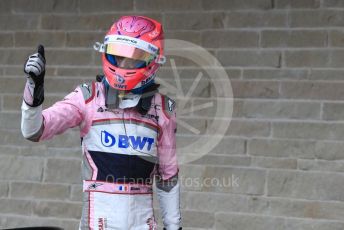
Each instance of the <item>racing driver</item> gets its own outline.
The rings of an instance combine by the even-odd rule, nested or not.
[[[38,52],[30,56],[23,67],[27,78],[23,96],[21,129],[23,136],[28,140],[36,142],[50,139],[54,136],[62,133],[69,128],[79,126],[82,147],[83,209],[79,229],[106,230],[124,229],[138,230],[158,229],[153,212],[152,186],[154,177],[156,182],[156,189],[165,230],[180,230],[181,217],[179,203],[179,195],[178,168],[176,156],[176,116],[175,101],[158,92],[159,85],[154,82],[157,70],[165,62],[163,41],[164,36],[161,24],[150,18],[142,16],[123,16],[111,26],[104,39],[104,43],[96,43],[94,48],[102,54],[103,75],[98,75],[96,81],[81,84],[61,101],[42,111],[44,96],[45,54],[43,45],[38,45]]]

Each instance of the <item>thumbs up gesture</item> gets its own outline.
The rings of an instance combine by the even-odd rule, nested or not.
[[[26,73],[29,79],[30,77],[31,79],[36,86],[42,85],[44,81],[45,71],[45,62],[46,64],[45,57],[44,47],[43,45],[39,45],[37,49],[37,53],[30,55],[25,64],[24,69],[24,73]]]
[[[43,45],[39,45],[37,49],[37,53],[30,55],[26,62],[24,66],[24,72],[27,76],[27,83],[28,89],[30,93],[28,94],[24,94],[24,101],[29,105],[33,107],[36,107],[42,104],[44,100],[44,87],[45,65],[46,62],[45,59],[44,47]],[[30,94],[32,96],[27,96]]]

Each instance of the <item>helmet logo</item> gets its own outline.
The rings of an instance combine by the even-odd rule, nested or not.
[[[150,20],[143,17],[137,16],[123,16],[117,23],[117,30],[123,32],[121,31],[128,33],[133,33],[139,36],[143,36],[142,35],[151,31],[155,29],[155,27],[154,23]]]
[[[146,79],[142,81],[141,80],[141,85],[146,85],[148,83],[155,77],[154,74],[152,75]]]
[[[135,44],[138,42],[136,40],[132,39],[125,38],[119,37],[117,37],[116,40],[121,41],[131,42],[131,43]]]
[[[147,35],[150,35],[148,36],[152,38],[157,36],[159,33],[156,29]]]
[[[118,83],[123,84],[125,81],[125,79],[121,76],[116,74],[116,79]]]
[[[157,53],[158,49],[149,44],[148,47],[148,49],[154,52],[155,53]]]

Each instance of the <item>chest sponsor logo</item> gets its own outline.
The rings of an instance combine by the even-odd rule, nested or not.
[[[123,148],[125,149],[131,147],[136,150],[143,150],[146,146],[148,151],[150,151],[155,139],[153,138],[141,136],[128,135],[130,136],[124,135],[118,135],[116,136],[104,130],[102,131],[101,132],[101,142],[103,146],[108,147],[112,147],[114,146],[119,148]]]

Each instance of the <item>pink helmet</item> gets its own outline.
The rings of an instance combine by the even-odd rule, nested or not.
[[[104,44],[104,52],[102,56],[103,69],[106,79],[110,86],[116,89],[128,91],[133,89],[137,89],[148,85],[153,82],[156,72],[161,64],[163,64],[165,59],[164,55],[164,47],[163,40],[164,36],[161,24],[150,18],[142,16],[124,16],[112,25],[105,37]]]

